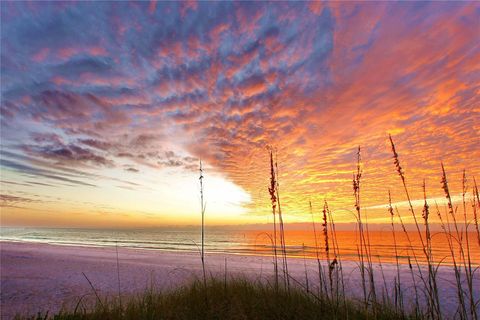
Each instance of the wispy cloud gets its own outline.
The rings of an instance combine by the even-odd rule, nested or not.
[[[4,167],[12,169],[18,171],[27,175],[36,176],[59,181],[69,184],[79,185],[86,186],[95,187],[95,185],[77,180],[67,178],[63,176],[59,175],[52,171],[38,168],[13,161],[5,159],[0,159],[0,165]]]
[[[413,193],[419,194],[421,178],[426,177],[431,197],[441,196],[438,174],[439,162],[444,161],[453,178],[451,187],[458,188],[458,174],[465,167],[470,175],[480,176],[480,131],[480,79],[478,33],[480,26],[480,6],[474,2],[342,3],[318,3],[153,2],[41,3],[2,2],[1,49],[1,103],[2,151],[16,151],[28,158],[14,160],[2,159],[2,166],[26,174],[76,185],[92,186],[116,179],[123,173],[147,182],[154,174],[149,170],[171,170],[181,174],[195,170],[199,157],[252,195],[251,211],[266,207],[268,199],[264,191],[268,178],[266,146],[277,147],[285,209],[293,214],[304,212],[309,199],[321,202],[326,196],[334,206],[344,207],[352,202],[350,176],[354,169],[355,147],[362,144],[365,164],[364,198],[367,206],[385,202],[387,188],[392,189],[397,202],[403,199],[394,173],[386,138],[391,132],[397,142]],[[65,168],[81,171],[95,178],[95,182],[67,175]]]

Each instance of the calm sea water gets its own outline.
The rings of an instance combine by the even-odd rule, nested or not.
[[[100,246],[116,246],[146,249],[191,252],[198,252],[200,243],[200,229],[194,228],[125,229],[85,229],[47,228],[9,228],[1,227],[0,241],[21,241],[47,243],[61,245]],[[261,231],[257,230],[224,230],[216,228],[206,230],[206,251],[212,253],[242,254],[255,255],[272,255],[272,243],[270,230]],[[408,236],[402,232],[395,232],[395,238],[390,231],[372,231],[368,234],[373,262],[394,262],[397,255],[402,263],[408,263],[409,258],[413,261],[415,255],[420,262],[424,262],[423,248],[417,232],[409,232]],[[311,230],[287,230],[285,236],[287,245],[286,250],[289,256],[315,258],[318,253],[321,258],[326,257],[324,236],[321,230],[317,231],[317,242]],[[329,245],[329,254],[331,258],[336,254],[345,260],[358,260],[358,235],[352,231],[337,231],[336,236],[338,249],[334,249],[334,244],[330,234]],[[439,233],[434,233],[432,239],[432,250],[435,261],[451,262],[451,255],[446,235]],[[469,251],[471,260],[476,265],[480,264],[480,247],[475,233],[469,233],[470,247]],[[455,253],[459,255],[459,246],[455,245]],[[463,248],[466,252],[465,238]]]

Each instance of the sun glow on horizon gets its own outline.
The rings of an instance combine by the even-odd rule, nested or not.
[[[3,1],[1,5],[1,55],[0,200],[2,225],[83,226],[143,226],[199,224],[198,159],[206,164],[205,178],[208,225],[271,223],[271,206],[268,190],[270,170],[267,147],[274,147],[278,156],[281,205],[287,223],[310,221],[309,200],[314,204],[314,214],[319,214],[326,199],[338,222],[355,221],[352,176],[356,169],[356,149],[361,145],[362,163],[361,205],[373,222],[389,222],[385,208],[390,190],[393,204],[403,210],[408,206],[402,184],[394,167],[388,135],[393,135],[414,206],[422,207],[424,181],[430,205],[445,205],[440,163],[444,164],[455,206],[459,204],[464,168],[467,175],[467,198],[470,202],[474,176],[480,181],[480,102],[479,87],[480,79],[478,35],[480,28],[480,5],[474,2],[378,3],[331,2],[323,4],[283,2],[198,2],[193,7],[184,2],[158,2],[153,8],[147,2],[64,2],[32,3]]]

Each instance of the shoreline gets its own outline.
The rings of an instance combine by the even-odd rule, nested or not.
[[[115,249],[117,247],[113,245],[101,245],[70,242],[40,241],[34,240],[12,239],[0,239],[0,245],[3,243],[13,243],[40,244],[64,247],[95,248]],[[200,255],[200,249],[196,250],[160,248],[145,247],[137,246],[131,246],[119,245],[118,249],[140,250],[163,253],[195,255]],[[227,250],[223,251],[219,250],[212,251],[206,250],[206,254],[211,255],[243,256],[265,258],[273,259],[273,253],[257,253],[253,251],[232,252]],[[356,254],[347,255],[340,253],[339,256],[343,263],[358,263],[359,261]],[[304,259],[317,261],[317,257],[311,254],[303,256],[302,254],[295,255],[287,253],[287,259]],[[396,265],[396,261],[394,257],[387,257],[383,256],[381,260],[381,265]],[[454,266],[453,262],[446,261],[442,258],[441,262],[435,260],[434,263],[440,263],[442,268],[450,268]],[[401,256],[398,263],[403,266],[408,266],[408,260],[406,260],[406,256]],[[423,268],[427,266],[427,262],[423,260],[418,260],[416,263]],[[326,259],[322,257],[319,260],[326,263]],[[372,264],[379,265],[378,261]],[[480,269],[480,261],[477,262]],[[412,265],[414,260],[412,256]]]
[[[118,296],[118,289],[116,247],[99,247],[60,245],[32,242],[18,242],[0,241],[1,269],[1,301],[2,319],[11,319],[16,313],[33,314],[42,311],[58,312],[62,307],[73,308],[82,295],[91,300],[93,295],[92,289],[83,275],[84,272],[102,297],[111,297]],[[120,282],[121,295],[135,295],[152,286],[161,290],[169,290],[201,277],[201,264],[199,254],[191,252],[176,252],[159,250],[118,247]],[[254,256],[234,254],[206,253],[207,272],[213,276],[224,278],[226,263],[228,277],[242,277],[253,280],[268,281],[273,275],[272,256]],[[318,283],[318,270],[317,261],[313,259],[294,258],[288,257],[290,275],[304,284],[306,267],[310,284]],[[444,305],[449,313],[454,313],[455,301],[454,272],[448,267],[440,267],[439,272],[440,285],[442,297],[450,300]],[[342,261],[347,295],[352,298],[359,298],[361,288],[357,263],[350,261]],[[374,265],[378,286],[383,285],[383,276],[387,284],[392,283],[396,273],[396,265],[383,263]],[[406,289],[413,283],[409,274],[405,274],[401,281]],[[476,296],[480,296],[480,280],[477,274],[475,280]],[[410,272],[407,266],[401,265],[401,273]]]

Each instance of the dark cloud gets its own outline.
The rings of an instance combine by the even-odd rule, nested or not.
[[[14,208],[22,208],[21,205],[26,205],[24,204],[32,203],[41,202],[40,200],[18,196],[8,195],[4,194],[0,194],[0,207],[4,207],[5,208],[9,207]]]
[[[165,155],[167,158],[171,158],[176,156],[175,152],[171,151],[165,151]]]
[[[194,157],[184,157],[183,160],[184,161],[188,163],[197,162],[200,160]]]
[[[170,95],[160,100],[160,104],[165,107],[172,107],[181,108],[190,106],[199,103],[204,102],[208,100],[207,92],[205,90],[195,89],[187,93],[181,92],[177,94]],[[175,118],[177,114],[174,112],[169,115]]]
[[[25,183],[20,182],[16,182],[4,180],[1,180],[0,182],[4,184],[14,185],[21,186],[34,186],[36,185],[48,187],[54,187],[54,185],[46,183],[39,182],[33,181],[25,181]]]
[[[108,72],[112,70],[114,66],[114,62],[111,58],[99,57],[100,58],[88,57],[82,58],[76,58],[68,61],[64,63],[53,67],[53,73],[59,75],[65,75],[69,77],[74,77],[79,75],[83,73],[96,73],[103,74]]]
[[[149,146],[158,144],[161,140],[159,135],[151,134],[141,134],[132,139],[130,143],[131,146],[137,148],[148,148]]]
[[[108,150],[113,147],[113,144],[105,141],[102,141],[94,139],[80,139],[79,142],[86,145],[103,151]]]
[[[131,153],[127,152],[121,152],[119,153],[115,156],[122,158],[135,158],[135,155]]]
[[[170,159],[170,160],[159,162],[157,163],[161,166],[168,167],[182,167],[184,163],[178,160]]]
[[[33,156],[29,156],[24,154],[15,152],[11,152],[4,150],[0,150],[0,155],[4,158],[12,159],[18,162],[29,163],[36,166],[50,170],[50,169],[54,169],[60,171],[62,175],[75,178],[82,177],[87,177],[91,179],[96,177],[94,174],[84,171],[73,168],[71,166],[67,167],[57,166],[47,159],[39,158]],[[28,150],[29,146],[19,146],[18,148],[23,151]],[[24,148],[27,147],[27,149]]]
[[[42,143],[40,144],[47,143],[61,144],[63,143],[63,139],[58,135],[54,133],[44,133],[36,132],[31,134],[31,138],[37,143]]]
[[[192,167],[198,169],[198,159],[194,157],[186,156],[188,157],[183,157],[179,155],[172,151],[165,151],[165,154],[164,152],[166,158],[158,162],[158,164],[162,167],[167,167],[174,168],[181,167],[187,170],[192,170]]]
[[[157,79],[153,84],[160,84],[165,81],[176,81],[181,80],[185,81],[189,79],[189,77],[195,77],[205,75],[207,70],[210,66],[210,57],[208,57],[202,61],[194,61],[196,62],[186,64],[186,63],[180,65],[174,66],[168,65],[157,71]]]
[[[76,166],[86,171],[119,165],[121,171],[144,166],[155,169],[170,168],[194,170],[200,157],[249,191],[263,188],[261,179],[248,179],[247,175],[261,176],[259,164],[264,162],[265,145],[276,144],[283,152],[292,188],[296,181],[309,181],[308,174],[318,178],[318,171],[328,171],[334,165],[346,170],[353,144],[370,144],[365,150],[383,155],[383,137],[392,130],[413,141],[410,146],[420,147],[425,154],[434,153],[436,161],[443,155],[424,146],[432,144],[453,162],[469,161],[451,154],[478,154],[478,113],[474,111],[478,103],[478,48],[471,45],[477,37],[479,10],[470,3],[386,3],[377,4],[298,2],[200,2],[193,5],[177,2],[159,2],[152,10],[146,2],[53,2],[49,3],[1,2],[1,115],[2,151],[12,151],[20,145],[29,146],[21,150],[29,157],[7,157],[4,166],[24,173],[77,180]],[[55,166],[55,172],[37,171],[36,166],[48,169],[48,164]],[[446,145],[456,146],[448,152]],[[316,189],[317,195],[326,190]]]
[[[30,111],[34,117],[55,122],[60,121],[74,121],[91,120],[97,109],[102,109],[102,104],[98,105],[96,100],[89,94],[84,95],[66,91],[44,91],[33,97],[36,106]]]
[[[83,186],[96,187],[95,185],[78,180],[67,178],[61,175],[63,174],[61,173],[45,169],[43,169],[20,163],[15,161],[4,159],[0,159],[0,165],[4,167],[12,169],[28,175],[41,177],[58,181],[64,182],[71,185],[78,185]]]
[[[83,148],[73,144],[66,145],[60,144],[55,145],[37,146],[24,146],[25,150],[30,153],[42,158],[49,159],[63,165],[76,164],[88,164],[96,166],[110,167],[114,167],[114,162],[104,157],[93,152],[92,150]]]
[[[29,186],[31,185],[27,183],[13,182],[14,181],[1,180],[2,185],[3,184],[7,184],[21,186]]]
[[[4,202],[10,203],[27,202],[37,202],[38,200],[23,197],[15,196],[10,195],[0,194],[0,201],[6,203]]]
[[[4,118],[11,119],[18,113],[19,109],[17,105],[9,101],[2,101],[0,108],[0,113],[2,117],[2,122]]]

